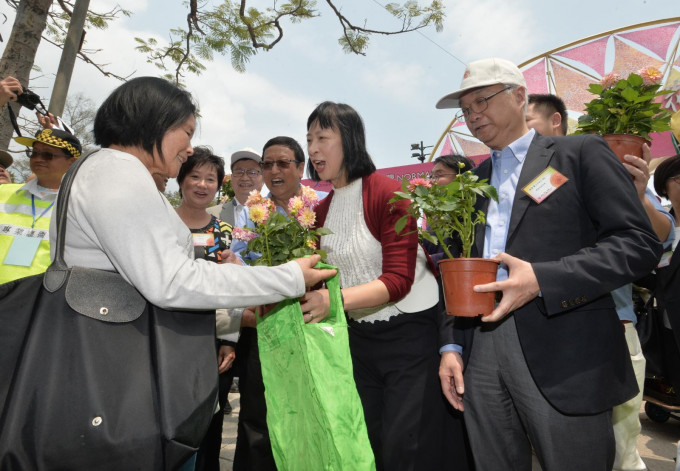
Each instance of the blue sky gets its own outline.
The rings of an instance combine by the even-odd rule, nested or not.
[[[286,24],[283,40],[271,51],[257,53],[243,74],[233,71],[228,57],[216,57],[202,75],[186,77],[187,88],[198,98],[202,117],[194,143],[211,145],[218,154],[226,156],[245,146],[261,149],[266,140],[277,135],[289,135],[299,140],[304,148],[307,116],[324,99],[348,103],[358,110],[365,121],[369,150],[379,168],[418,163],[411,156],[410,143],[422,141],[428,146],[435,143],[454,114],[455,110],[436,110],[434,106],[439,98],[458,87],[466,62],[490,56],[498,56],[520,63],[541,53],[587,36],[628,25],[680,15],[680,3],[675,0],[621,0],[617,2],[574,0],[570,2],[527,0],[475,0],[445,1],[447,15],[443,32],[438,33],[432,28],[400,36],[372,37],[366,57],[344,54],[337,43],[341,30],[336,18],[323,1],[318,0],[320,17],[297,24]],[[88,32],[87,47],[101,49],[96,58],[118,74],[155,75],[159,72],[134,50],[134,36],[155,37],[160,41],[167,40],[169,28],[183,24],[187,12],[178,0],[125,0],[118,3],[133,11],[133,17],[116,20],[108,30]],[[114,79],[107,79],[93,68],[78,61],[69,93],[80,92],[99,104],[119,82]],[[343,7],[343,13],[358,24],[367,18],[369,27],[391,29],[400,25],[375,0],[347,0],[336,2]],[[44,97],[49,97],[51,83],[57,68],[59,50],[43,42],[36,61],[45,77],[29,85]],[[113,4],[109,1],[91,0],[91,10],[104,10]],[[12,16],[0,29],[0,34],[8,38],[13,20]],[[254,6],[270,5],[270,1],[256,0]]]

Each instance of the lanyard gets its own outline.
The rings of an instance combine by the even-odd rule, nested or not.
[[[44,209],[40,215],[36,218],[36,209],[34,201],[34,196],[32,193],[31,197],[32,203],[32,214],[33,222],[31,228],[33,229],[37,221],[43,216],[51,209],[54,204],[54,200],[47,208]]]

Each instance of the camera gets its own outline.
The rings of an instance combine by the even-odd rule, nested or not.
[[[31,110],[35,110],[42,114],[46,114],[46,110],[43,104],[39,95],[27,88],[23,88],[23,93],[18,95],[16,101],[23,106]]]

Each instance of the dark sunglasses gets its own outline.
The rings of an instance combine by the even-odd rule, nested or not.
[[[30,160],[37,157],[41,157],[47,161],[51,161],[53,158],[58,157],[71,158],[71,156],[66,154],[60,153],[43,152],[34,150],[26,149],[26,153]]]
[[[288,169],[292,163],[296,164],[301,163],[293,159],[281,159],[274,161],[264,161],[260,164],[263,169],[268,171],[272,169],[275,164],[281,169]]]

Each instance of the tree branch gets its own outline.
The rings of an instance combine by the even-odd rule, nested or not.
[[[85,62],[94,66],[98,70],[105,76],[115,78],[122,81],[125,81],[137,71],[135,71],[124,77],[107,71],[102,68],[109,64],[103,64],[101,65],[95,62],[91,59],[85,54],[82,51],[78,52],[78,57]],[[63,50],[63,45],[55,42],[50,39],[43,36],[43,40]]]

